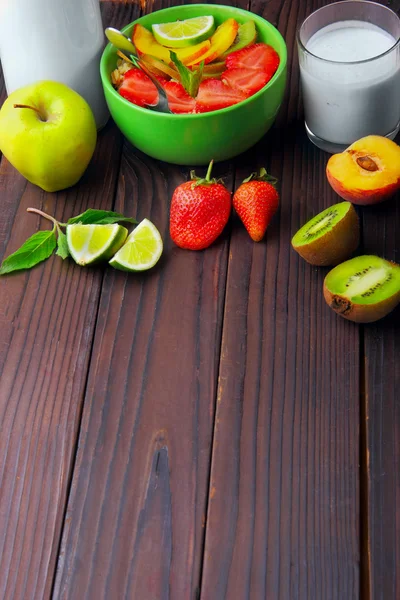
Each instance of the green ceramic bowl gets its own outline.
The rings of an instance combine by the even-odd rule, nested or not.
[[[285,42],[278,30],[270,23],[253,13],[229,6],[201,4],[193,4],[168,8],[143,16],[123,29],[128,36],[131,32],[135,23],[140,23],[150,30],[152,24],[166,22],[203,15],[213,15],[217,25],[232,16],[241,24],[252,18],[255,21],[258,33],[258,40],[273,45],[280,57],[279,68],[269,83],[261,90],[246,100],[231,107],[207,113],[177,115],[160,113],[136,106],[119,95],[114,89],[110,81],[110,74],[116,66],[117,58],[116,51],[111,44],[107,45],[102,56],[100,68],[105,97],[111,114],[116,124],[129,141],[140,150],[153,157],[171,163],[186,165],[207,165],[211,159],[219,161],[231,158],[243,152],[255,144],[269,129],[273,123],[283,98],[286,80],[287,51]]]

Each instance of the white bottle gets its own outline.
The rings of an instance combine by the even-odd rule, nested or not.
[[[92,108],[98,129],[104,126],[109,116],[100,79],[99,64],[104,42],[104,34],[100,11],[99,0],[0,0],[0,54],[7,92],[8,94],[21,87],[40,80],[52,80],[61,82],[66,84],[83,96]]]

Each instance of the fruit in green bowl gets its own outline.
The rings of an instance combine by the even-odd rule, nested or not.
[[[280,61],[278,69],[270,81],[259,91],[235,105],[226,108],[198,114],[164,114],[131,104],[128,100],[121,97],[111,84],[110,73],[115,69],[118,57],[116,49],[109,44],[104,51],[101,61],[101,76],[106,99],[114,121],[128,140],[139,149],[152,157],[176,164],[191,165],[207,165],[212,157],[216,161],[228,159],[245,151],[262,138],[272,125],[282,102],[286,83],[286,72],[287,54],[285,41],[274,26],[253,13],[229,6],[194,4],[169,8],[146,15],[124,28],[125,34],[131,36],[134,27],[137,23],[150,31],[153,24],[167,23],[175,20],[207,15],[213,16],[217,27],[230,18],[235,19],[241,25],[251,20],[255,22],[258,34],[258,41],[272,46],[278,54]]]
[[[152,25],[152,31],[154,36],[159,43],[168,47],[174,48],[178,48],[195,45],[209,38],[215,32],[215,24],[212,16],[206,16],[202,17],[196,17],[184,20],[175,21],[171,23],[155,24]]]
[[[0,150],[15,168],[28,180],[49,192],[57,191],[74,185],[81,177],[86,169],[95,149],[97,134],[94,116],[88,104],[80,95],[64,84],[52,81],[41,81],[16,90],[5,101],[0,111]]]

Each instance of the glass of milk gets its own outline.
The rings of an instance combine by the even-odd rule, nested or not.
[[[375,134],[394,138],[400,128],[400,20],[394,12],[382,5],[364,0],[346,0],[328,5],[312,13],[302,24],[297,36],[301,83],[304,105],[306,131],[311,141],[319,147],[331,153],[340,152],[358,139],[367,135]]]
[[[104,32],[100,12],[99,0],[0,0],[0,56],[8,95],[19,87],[41,80],[52,80],[65,83],[84,97],[91,107],[95,117],[98,129],[105,125],[109,116],[102,88],[99,69],[100,59],[104,44]]]

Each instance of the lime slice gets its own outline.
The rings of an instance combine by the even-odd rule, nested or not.
[[[109,260],[121,247],[127,238],[128,230],[124,227],[118,224],[104,225],[92,225],[75,224],[68,225],[66,231],[68,247],[71,255],[77,264],[83,266],[92,264],[101,260]]]
[[[153,35],[160,44],[172,48],[180,48],[197,44],[209,38],[213,33],[215,29],[214,16],[202,16],[179,21],[152,25]]]
[[[162,239],[158,230],[150,220],[144,218],[127,238],[126,242],[109,263],[112,267],[125,271],[141,271],[149,269],[155,265],[161,256],[163,248],[163,244]]]

